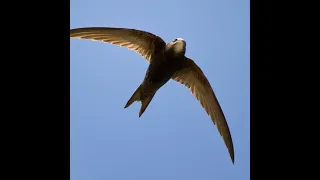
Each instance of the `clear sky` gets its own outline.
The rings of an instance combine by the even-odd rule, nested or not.
[[[71,180],[197,180],[250,180],[250,172],[250,65],[250,0],[198,0],[194,1],[180,0],[163,0],[159,1],[141,0],[70,0],[70,28],[97,26],[122,27],[139,29],[151,32],[161,37],[167,42],[171,41],[178,37],[185,39],[187,43],[186,56],[193,59],[207,76],[224,112],[227,119],[233,140],[235,152],[235,164],[233,165],[225,145],[216,128],[199,103],[186,87],[176,82],[171,80],[159,90],[143,115],[139,118],[140,103],[136,102],[128,108],[124,109],[125,104],[142,81],[149,64],[139,54],[122,47],[95,41],[74,39],[70,39],[71,83],[71,150],[70,154],[71,162]]]

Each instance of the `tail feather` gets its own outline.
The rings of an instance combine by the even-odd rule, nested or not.
[[[142,86],[140,85],[136,90],[128,101],[124,108],[125,108],[129,107],[132,103],[136,101],[140,101],[140,94]]]
[[[139,117],[141,117],[141,116],[144,112],[153,98],[155,93],[152,94],[144,98],[141,102],[142,103],[139,114]]]
[[[133,94],[126,104],[124,108],[126,108],[130,106],[133,102],[137,101],[141,101],[141,105],[142,104],[140,109],[139,116],[140,118],[141,116],[144,112],[150,103],[154,96],[155,92],[151,94],[141,94],[142,86],[143,85],[140,85]]]

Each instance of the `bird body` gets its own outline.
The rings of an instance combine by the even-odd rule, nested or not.
[[[78,28],[70,30],[70,37],[95,40],[126,47],[137,52],[145,58],[150,63],[143,80],[130,98],[125,106],[125,108],[129,107],[134,101],[140,101],[141,105],[139,117],[143,114],[154,96],[159,89],[171,79],[184,85],[188,88],[200,103],[215,124],[227,147],[233,163],[234,163],[234,153],[233,144],[229,128],[224,115],[216,97],[209,82],[200,68],[196,65],[194,61],[185,56],[186,50],[186,41],[181,38],[178,38],[171,42],[165,43],[160,37],[148,32],[135,29],[103,27],[88,27],[86,28]]]
[[[169,81],[176,72],[182,69],[185,63],[185,56],[184,58],[185,52],[185,41],[182,39],[180,39],[173,42],[174,43],[169,43],[165,46],[164,46],[162,51],[161,51],[156,55],[154,57],[151,61],[146,73],[143,81],[136,91],[129,100],[126,105],[125,108],[129,107],[134,101],[141,101],[142,105],[139,113],[139,117],[141,116],[149,104],[155,94],[163,85]],[[135,93],[139,93],[139,97],[137,94]]]

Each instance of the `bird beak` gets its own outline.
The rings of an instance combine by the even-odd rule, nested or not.
[[[182,41],[183,41],[185,40],[181,38],[177,38],[177,40]]]

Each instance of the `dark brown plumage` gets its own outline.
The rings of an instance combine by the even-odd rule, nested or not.
[[[200,103],[215,124],[227,147],[233,163],[234,163],[234,149],[230,131],[223,112],[213,91],[209,82],[199,67],[195,63],[194,61],[185,56],[186,48],[186,43],[183,39],[178,38],[173,41],[166,44],[161,38],[151,33],[135,29],[119,28],[97,27],[90,27],[86,28],[70,29],[70,37],[95,40],[110,43],[128,48],[137,52],[150,63],[143,81],[128,101],[124,108],[129,107],[134,101],[140,101],[142,105],[139,113],[139,117],[143,114],[157,91],[167,82],[172,79],[186,86],[192,93]]]

